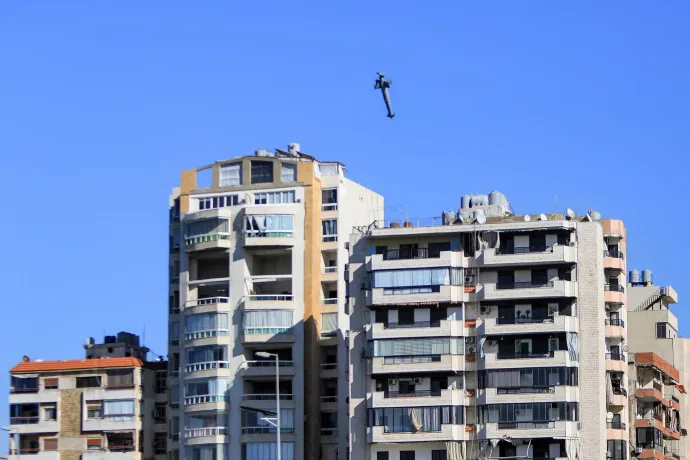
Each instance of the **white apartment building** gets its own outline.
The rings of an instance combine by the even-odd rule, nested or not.
[[[347,356],[344,332],[350,328],[346,308],[345,268],[348,256],[347,242],[353,226],[366,225],[383,215],[383,197],[346,178],[344,165],[336,162],[321,162],[299,151],[299,145],[291,144],[288,150],[263,151],[184,172],[170,199],[170,352],[172,387],[169,417],[171,432],[179,434],[170,446],[170,457],[191,460],[270,460],[276,457],[276,429],[263,419],[277,408],[275,359],[263,359],[258,353],[278,355],[280,378],[281,460],[346,458],[348,424],[347,407]],[[202,174],[211,174],[209,183],[201,184]]]
[[[514,216],[505,197],[497,191],[487,195],[464,196],[458,213],[444,213],[442,225],[419,227],[410,222],[385,224],[380,222],[351,235],[349,272],[350,290],[350,458],[373,460],[561,459],[580,460],[627,459],[626,337],[625,318],[625,230],[621,221],[602,221],[594,210],[583,217],[558,214]]]

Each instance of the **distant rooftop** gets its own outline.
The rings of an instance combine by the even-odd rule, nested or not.
[[[69,371],[93,369],[123,368],[136,367],[140,367],[144,366],[141,360],[131,357],[122,357],[120,358],[106,358],[54,361],[25,361],[13,367],[9,372],[14,373],[47,372],[58,371]]]

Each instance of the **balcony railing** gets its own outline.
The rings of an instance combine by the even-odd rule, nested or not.
[[[502,387],[496,389],[497,394],[548,394],[555,393],[555,387],[549,386],[533,386],[529,387]]]
[[[338,208],[338,204],[336,203],[324,203],[326,204],[322,204],[322,211],[336,211]]]
[[[337,370],[337,366],[338,367],[337,363],[322,363],[321,366],[321,370],[325,370],[323,371],[330,370]]]
[[[321,399],[321,403],[337,403],[338,399],[338,397],[336,396],[321,396],[320,401]]]
[[[24,394],[37,393],[39,390],[39,388],[17,387],[11,387],[10,389],[10,393],[13,394]]]
[[[620,319],[606,319],[605,322],[605,326],[616,326],[625,327],[625,323],[624,320]]]
[[[605,359],[608,360],[621,361],[625,361],[625,355],[621,353],[606,353],[605,355]]]
[[[10,417],[10,424],[12,425],[35,424],[39,423],[40,417],[38,416],[20,416],[16,417]]]
[[[323,272],[324,274],[337,273],[337,266],[333,266],[335,267],[325,267],[323,268]]]
[[[245,231],[245,237],[250,238],[268,238],[289,237],[293,237],[293,230],[275,230],[253,231]]]
[[[223,303],[229,303],[229,297],[209,297],[207,298],[203,298],[192,300],[185,302],[184,308],[191,308],[206,305],[216,304]]]
[[[553,250],[551,246],[542,246],[516,247],[504,247],[496,249],[496,254],[499,255],[522,254],[531,253],[537,253],[551,251]]]
[[[277,365],[274,360],[255,360],[251,361],[246,361],[247,365],[251,368],[259,368],[257,367],[266,368],[273,368]],[[294,366],[294,361],[290,360],[278,360],[278,367],[290,367]]]
[[[267,426],[252,426],[242,427],[242,434],[250,435],[253,434],[269,434],[276,433],[276,428],[271,426]],[[289,427],[281,426],[281,433],[291,434],[294,433],[294,427]]]
[[[333,242],[337,241],[337,235],[322,235],[322,242]]]
[[[10,451],[10,455],[35,455],[40,453],[40,449],[38,448],[22,448],[18,449],[11,449]]]
[[[624,388],[618,388],[614,387],[613,390],[614,395],[622,395],[626,397],[628,396],[627,390]]]
[[[294,330],[293,326],[288,327],[278,326],[271,327],[269,326],[265,327],[244,327],[244,335],[262,334],[267,335],[288,334],[292,334]]]
[[[213,361],[211,362],[193,363],[185,365],[185,372],[194,372],[199,371],[216,369],[223,368],[228,368],[230,362],[224,361]]]
[[[626,429],[626,424],[623,422],[617,422],[613,421],[615,422],[607,422],[607,428],[611,429],[624,430]]]
[[[324,436],[333,436],[333,437],[337,436],[337,428],[321,428],[321,435]]]
[[[415,259],[438,258],[440,257],[440,251],[435,251],[431,252],[426,248],[418,248],[416,249],[392,249],[386,250],[383,254],[383,260],[398,260]]]
[[[294,298],[292,294],[267,294],[253,295],[247,295],[247,300],[252,301],[292,301]]]
[[[406,323],[394,322],[384,323],[384,329],[396,329],[415,328],[419,328],[440,327],[440,321],[416,321],[418,322]]]
[[[604,286],[604,290],[607,291],[624,293],[625,291],[623,286],[622,285],[610,284],[605,284]]]
[[[551,358],[555,357],[553,349],[552,351],[537,353],[539,352],[511,352],[497,353],[497,359],[519,359],[542,358]]]
[[[604,250],[604,257],[607,257],[624,259],[624,253],[618,250]]]
[[[662,383],[657,381],[653,381],[652,384],[653,388],[658,391],[661,392],[663,392],[663,387]]]
[[[496,289],[517,289],[536,288],[540,288],[553,287],[553,282],[546,280],[532,280],[534,281],[514,282],[516,281],[510,282],[506,281],[498,282],[496,285]]]
[[[384,357],[384,364],[415,364],[420,363],[441,362],[441,354],[438,355],[427,355],[405,356],[394,356]]]
[[[215,232],[199,235],[189,236],[185,236],[185,245],[190,246],[201,243],[206,242],[211,242],[221,240],[227,240],[230,238],[230,234],[227,232]]]
[[[338,303],[338,299],[336,298],[326,298],[321,300],[321,304],[324,305],[335,305]]]
[[[212,403],[217,403],[228,402],[228,397],[224,395],[199,395],[195,396],[188,396],[184,398],[184,405],[190,405]]]
[[[207,338],[211,338],[221,336],[229,336],[229,329],[216,329],[214,330],[210,330],[200,331],[189,333],[185,333],[185,340],[194,340]]]
[[[655,450],[663,452],[664,451],[664,447],[660,444],[658,444],[654,442],[650,442],[646,443],[638,442],[637,444],[637,448],[640,449],[644,450],[648,449]]]
[[[389,391],[384,391],[384,398],[401,398],[424,397],[438,397],[442,395],[440,390],[433,391],[429,390],[418,390],[411,392]]]
[[[246,401],[276,401],[276,394],[274,393],[272,394],[243,394],[242,399]],[[293,394],[280,394],[280,400],[290,401],[293,400]]]
[[[523,422],[498,422],[498,429],[546,429],[555,427],[555,421],[527,421]]]
[[[190,438],[216,436],[227,435],[227,427],[209,427],[205,428],[185,429],[185,438],[189,439]]]
[[[497,318],[496,323],[497,325],[520,324],[535,324],[554,323],[554,316],[539,316],[535,317],[523,316],[519,317]]]

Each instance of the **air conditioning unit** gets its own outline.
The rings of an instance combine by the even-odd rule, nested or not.
[[[605,304],[605,311],[609,311],[611,310],[611,306],[609,304]]]
[[[470,354],[474,354],[475,352],[475,348],[473,347],[469,347],[468,349],[468,353]]]
[[[469,285],[470,286],[475,285],[475,274],[466,274],[465,276],[464,283],[465,285]]]
[[[465,337],[465,340],[467,344],[471,344],[475,343],[475,337]]]
[[[522,410],[520,409],[516,409],[515,411],[515,415],[520,415],[522,414]]]
[[[643,448],[641,447],[636,447],[635,449],[635,453],[637,454],[641,454],[643,450]]]
[[[397,385],[397,380],[395,379],[389,379],[388,382],[389,385]]]
[[[422,378],[415,378],[414,380],[415,384],[422,384],[423,380]]]
[[[488,343],[490,346],[494,346],[497,345],[497,341],[495,340],[492,340],[488,341]]]
[[[483,314],[488,314],[489,310],[489,308],[485,306],[481,306],[480,308],[480,312]]]
[[[552,317],[557,316],[558,316],[559,310],[559,306],[557,305],[549,305],[548,308],[548,316]]]

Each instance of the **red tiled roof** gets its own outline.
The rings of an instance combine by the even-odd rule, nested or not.
[[[118,358],[105,358],[76,360],[31,362],[23,362],[13,367],[9,372],[14,373],[45,372],[56,371],[65,371],[95,369],[117,368],[130,367],[142,367],[142,363],[139,359],[131,357],[122,357]]]
[[[635,353],[635,361],[636,365],[640,365],[653,366],[663,373],[670,377],[674,382],[678,382],[680,379],[679,371],[655,353],[651,352]]]

